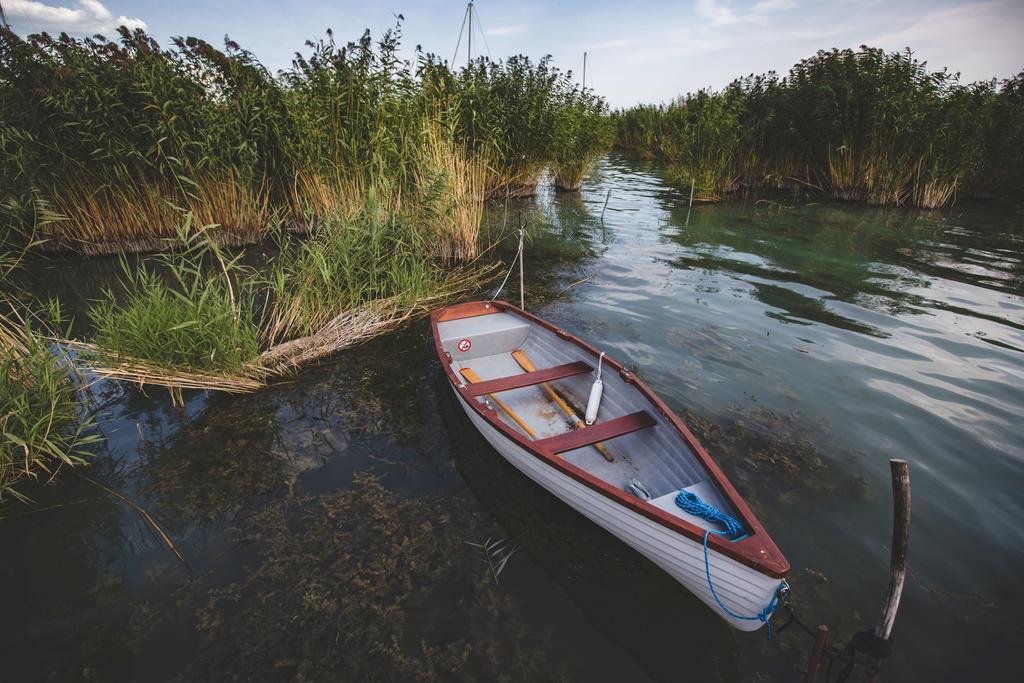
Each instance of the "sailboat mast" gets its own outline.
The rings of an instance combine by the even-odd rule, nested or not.
[[[471,44],[472,46],[473,23],[473,4],[472,0],[468,4],[467,12],[468,14],[468,28],[467,55],[467,67],[470,67],[472,62],[472,51]]]

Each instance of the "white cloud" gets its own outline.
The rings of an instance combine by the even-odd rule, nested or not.
[[[1024,67],[1024,53],[1020,48],[1020,28],[1024,23],[1024,5],[1015,0],[992,0],[981,2],[974,2],[924,13],[916,17],[901,28],[868,38],[865,43],[891,50],[898,50],[910,46],[918,58],[928,60],[929,68],[936,69],[949,66],[952,70],[961,72],[965,81],[990,78],[994,76],[1009,76]]]
[[[148,25],[142,20],[121,15],[116,17],[98,0],[79,0],[76,7],[51,6],[35,0],[6,0],[3,5],[9,22],[21,24],[23,28],[33,32],[38,31],[63,32],[79,34],[111,33],[119,26],[124,25],[131,29],[139,28],[146,29]]]
[[[779,11],[790,9],[796,6],[795,0],[760,0],[752,5],[741,9],[733,9],[732,4],[724,0],[696,0],[695,11],[698,16],[709,20],[713,26],[727,26],[742,22],[761,23],[765,21],[766,15]]]
[[[731,9],[723,3],[716,2],[716,0],[697,0],[695,10],[698,16],[708,19],[714,25],[729,25],[737,22],[739,19]]]
[[[519,24],[515,25],[503,26],[485,31],[485,35],[511,35],[521,33],[527,30],[529,26],[525,24]]]
[[[578,46],[582,49],[594,50],[603,49],[613,49],[630,47],[635,45],[634,41],[622,38],[618,38],[616,39],[611,39],[590,43],[585,43]]]

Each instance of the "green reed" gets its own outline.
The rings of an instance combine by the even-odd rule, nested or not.
[[[88,454],[87,446],[99,439],[98,435],[90,433],[92,419],[82,417],[78,397],[78,387],[67,359],[62,355],[55,355],[46,334],[41,333],[27,319],[13,313],[0,314],[0,429],[0,504],[6,499],[26,500],[26,495],[16,487],[25,480],[47,478],[59,468],[83,463]]]
[[[456,73],[428,54],[410,61],[399,58],[400,26],[374,40],[368,31],[357,41],[339,44],[329,30],[325,39],[309,43],[290,68],[273,75],[253,55],[228,39],[221,50],[197,38],[177,38],[167,50],[144,32],[120,29],[116,41],[41,34],[22,39],[7,29],[0,29],[0,225],[5,235],[32,229],[56,247],[71,247],[86,253],[160,249],[163,239],[173,239],[182,208],[195,216],[199,225],[216,224],[221,242],[238,244],[262,238],[270,224],[310,227],[303,222],[357,210],[368,186],[415,193],[425,144],[437,146],[432,131],[443,131],[457,155],[484,161],[489,172],[488,190],[530,188],[547,165],[582,164],[607,147],[608,137],[575,135],[572,120],[597,120],[604,111],[603,99],[579,89],[546,58],[537,64],[522,56],[499,62],[482,59]]]
[[[254,273],[238,265],[237,260],[227,260],[204,231],[191,231],[187,222],[181,232],[186,249],[159,256],[156,266],[133,266],[123,257],[123,273],[120,290],[108,290],[88,311],[95,330],[94,340],[102,353],[115,359],[141,359],[161,367],[192,371],[213,371],[240,373],[260,354],[260,330],[257,324],[256,279]]]
[[[864,47],[858,50],[825,50],[795,65],[785,78],[772,73],[738,79],[720,92],[703,91],[680,98],[665,107],[642,106],[614,113],[619,147],[668,162],[671,174],[683,185],[693,182],[710,194],[726,192],[739,186],[813,187],[839,198],[882,204],[910,204],[929,208],[948,204],[958,194],[984,195],[1019,192],[1024,178],[1024,108],[1020,107],[1023,74],[997,85],[995,81],[961,84],[957,75],[944,71],[931,71],[909,51],[895,53]]]

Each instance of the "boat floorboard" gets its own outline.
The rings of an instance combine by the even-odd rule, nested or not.
[[[496,397],[517,414],[536,434],[536,439],[547,438],[561,434],[572,429],[570,418],[550,400],[542,386],[537,385],[500,392]],[[615,459],[609,463],[594,446],[588,446],[561,454],[566,460],[616,487],[622,487],[628,480],[641,475],[641,471],[633,462],[628,452],[617,446],[613,440],[605,444]],[[525,373],[509,352],[452,363],[457,374],[464,368],[471,368],[483,381]],[[498,414],[504,422],[521,433],[525,433],[515,422],[499,410]],[[568,394],[557,380],[548,384],[564,395]],[[585,400],[571,394],[576,405],[585,405]],[[537,358],[533,358],[539,369],[548,366]]]

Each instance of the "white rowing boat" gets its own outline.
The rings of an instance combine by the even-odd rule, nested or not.
[[[767,622],[784,588],[789,564],[730,482],[678,416],[632,372],[579,339],[504,301],[463,303],[434,311],[431,321],[436,348],[453,389],[469,419],[491,445],[524,474],[661,567],[734,627],[751,632]],[[594,423],[586,427],[576,406],[586,404],[598,371],[604,390]]]

